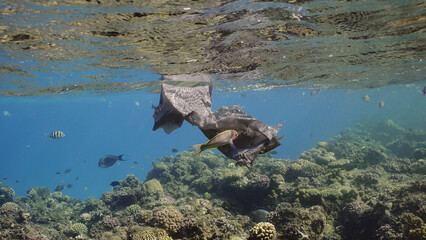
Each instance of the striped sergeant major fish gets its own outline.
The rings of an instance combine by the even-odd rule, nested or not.
[[[238,136],[238,132],[234,130],[227,130],[218,134],[208,141],[207,143],[194,145],[192,147],[196,153],[193,157],[199,155],[202,151],[214,149],[225,145],[233,145],[233,140],[235,140]]]
[[[65,133],[64,133],[61,131],[55,131],[49,134],[49,138],[54,139],[60,139],[64,137],[65,137]]]

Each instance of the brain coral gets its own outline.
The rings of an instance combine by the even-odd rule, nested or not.
[[[163,196],[164,192],[161,183],[156,179],[152,179],[148,181],[147,181],[142,185],[142,189],[143,191],[146,195]]]
[[[161,207],[153,210],[152,221],[155,226],[162,228],[169,232],[173,233],[177,233],[179,231],[183,224],[183,216],[179,210],[173,208],[169,208]]]
[[[261,222],[257,224],[250,230],[250,235],[249,240],[268,240],[273,239],[276,234],[276,231],[274,225],[268,222]]]

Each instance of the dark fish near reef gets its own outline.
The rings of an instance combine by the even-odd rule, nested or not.
[[[58,185],[55,189],[54,191],[60,191],[64,190],[65,186],[66,185]]]
[[[177,153],[178,151],[178,149],[174,148],[171,150],[173,153]]]
[[[221,146],[228,145],[228,144],[232,146],[233,146],[233,140],[235,140],[238,136],[238,132],[234,130],[227,130],[218,134],[211,139],[206,143],[202,144],[198,144],[191,147],[197,152],[193,157],[194,157],[198,155],[203,151],[217,148]]]
[[[274,155],[277,154],[277,151],[273,150],[269,152]]]
[[[266,222],[267,220],[267,216],[270,212],[264,209],[257,209],[251,212],[251,217],[253,221],[257,223],[262,222]]]
[[[379,103],[379,108],[383,108],[384,106],[384,100],[381,100]]]
[[[257,204],[252,204],[252,209],[253,209],[250,214],[251,220],[257,223],[260,222],[267,222],[267,216],[270,212],[264,207],[260,206],[255,205]]]
[[[419,90],[420,93],[424,96],[426,96],[426,86],[422,89],[424,90]]]
[[[57,175],[61,174],[61,172],[56,172],[56,176]]]
[[[134,164],[138,164],[138,162],[136,161],[133,162]]]
[[[67,174],[70,173],[72,169],[69,168],[65,170],[65,171],[63,172]]]
[[[75,179],[76,181],[79,180],[79,177],[76,177]]]
[[[67,184],[66,187],[68,188],[72,188],[73,185],[71,184]]]
[[[7,180],[7,178],[2,178],[2,182],[3,181]]]
[[[61,131],[55,131],[49,134],[49,138],[54,139],[60,139],[64,137],[65,137],[65,133],[64,133]]]
[[[127,160],[123,159],[123,156],[128,156],[127,154],[123,154],[118,156],[111,155],[107,155],[101,158],[98,163],[98,166],[102,168],[107,168],[112,166],[115,162],[119,160],[121,161],[125,161]]]
[[[109,184],[114,187],[115,186],[116,186],[120,185],[119,181],[114,181]]]
[[[366,95],[362,97],[362,100],[367,103],[370,102],[370,97],[367,95]]]
[[[18,179],[17,178],[16,183],[19,183],[21,181]]]

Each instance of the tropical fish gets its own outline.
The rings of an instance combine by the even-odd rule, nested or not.
[[[70,168],[67,169],[63,172],[67,174],[70,173],[72,169]]]
[[[119,160],[121,161],[125,161],[127,160],[123,159],[123,156],[128,156],[127,154],[123,154],[118,156],[111,155],[107,155],[101,158],[98,163],[98,166],[102,168],[107,168],[112,166],[115,162]]]
[[[68,188],[72,188],[73,185],[71,184],[67,184],[66,187]]]
[[[61,174],[61,172],[56,172],[57,175]]]
[[[88,187],[84,187],[84,190],[88,190]]]
[[[138,162],[136,161],[133,162],[134,164],[138,164]]]
[[[384,106],[384,100],[381,100],[379,103],[379,108],[383,108]]]
[[[21,181],[18,179],[14,182],[19,183]]]
[[[173,153],[177,153],[178,151],[178,149],[174,148],[171,150]]]
[[[79,177],[76,177],[75,179],[76,181],[79,180]]]
[[[269,152],[274,155],[277,154],[277,151],[273,150]]]
[[[65,133],[64,133],[61,131],[56,131],[52,132],[49,136],[49,138],[54,139],[60,139],[64,137],[65,137]]]
[[[1,195],[0,196],[2,198],[4,198],[6,196],[3,194]]]
[[[419,90],[420,93],[424,96],[426,96],[426,86],[422,89],[424,90]]]
[[[229,145],[233,146],[233,140],[235,140],[238,136],[238,132],[234,130],[227,130],[218,134],[211,139],[206,143],[202,144],[198,144],[191,147],[197,152],[193,157],[194,157],[200,154],[202,151],[207,150],[214,149],[225,145]]]
[[[370,102],[370,97],[367,95],[366,95],[362,97],[362,100],[367,103]]]
[[[118,181],[114,181],[109,184],[114,187],[115,186],[121,185],[120,184],[120,182]]]
[[[5,178],[2,178],[2,182],[3,181],[7,180],[6,176]]]
[[[5,117],[11,117],[11,113],[5,110],[5,111],[2,112]]]
[[[66,185],[58,185],[55,189],[54,191],[60,191],[64,190],[65,186]]]

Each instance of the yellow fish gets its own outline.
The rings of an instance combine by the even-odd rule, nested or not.
[[[88,190],[88,187],[84,187],[84,190]]]
[[[233,140],[235,140],[238,136],[238,132],[234,130],[227,130],[218,134],[208,141],[207,143],[194,145],[192,147],[197,153],[192,157],[194,157],[200,154],[202,151],[207,150],[214,149],[225,145],[229,145],[233,146]]]
[[[0,195],[0,197],[4,198],[6,196],[4,195]]]

